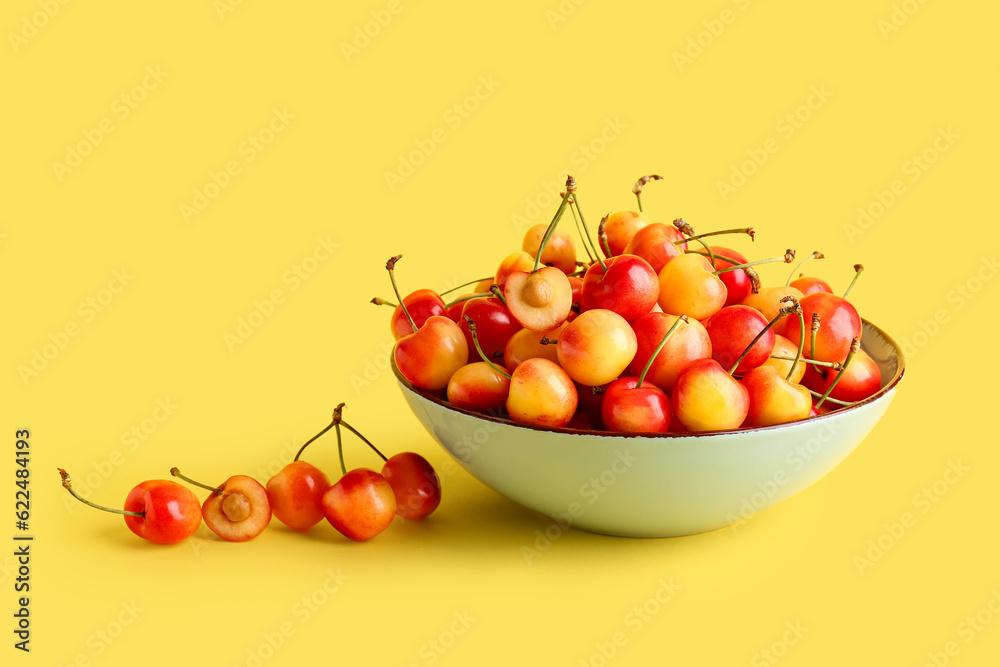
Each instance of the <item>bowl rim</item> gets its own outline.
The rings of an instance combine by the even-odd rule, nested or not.
[[[443,396],[443,391],[432,391],[417,388],[402,375],[395,362],[395,354],[391,355],[390,360],[392,370],[401,387],[445,409],[486,421],[527,430],[611,438],[681,439],[726,436],[736,436],[746,433],[755,433],[787,428],[806,423],[815,423],[838,417],[878,401],[890,393],[904,376],[905,363],[902,351],[897,342],[880,328],[862,317],[862,324],[877,332],[893,350],[897,363],[896,372],[877,392],[862,400],[829,413],[791,422],[769,426],[740,428],[733,430],[721,430],[679,433],[669,432],[652,432],[628,433],[590,429],[579,429],[528,424],[456,406],[448,402]],[[862,349],[864,344],[862,336]]]

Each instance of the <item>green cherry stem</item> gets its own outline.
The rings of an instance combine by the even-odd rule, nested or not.
[[[718,275],[727,272],[767,263],[781,262],[788,263],[794,260],[795,254],[794,250],[788,249],[784,255],[735,265],[714,271],[714,275]]]
[[[796,312],[799,321],[800,335],[800,339],[794,361],[785,379],[789,381],[796,369],[802,358],[804,348],[805,332],[804,312],[796,299]]]
[[[818,333],[821,325],[821,318],[819,314],[813,311],[811,318],[811,337],[810,358],[815,360],[815,351]]]
[[[598,232],[598,238],[602,249],[606,256],[610,257],[612,254],[610,250],[608,238],[606,231],[606,223],[610,214],[606,214],[599,223]],[[602,262],[602,267],[606,268]]]
[[[847,406],[853,405],[853,403],[832,398],[833,397],[827,397],[825,401],[842,407]],[[815,398],[821,398],[821,394],[818,392],[809,389],[809,393]]]
[[[304,444],[300,448],[294,457],[293,461],[298,461],[301,455],[306,448],[310,444],[328,431],[336,425],[332,420],[331,423],[311,438]]]
[[[829,368],[836,371],[839,371],[843,369],[843,364],[839,362],[829,362],[810,359],[796,359],[796,357],[779,355],[770,355],[772,359],[791,361]]]
[[[392,286],[395,294],[414,332],[419,330],[404,303],[397,286],[394,274],[395,265],[402,256],[403,255],[396,255],[388,260],[386,264],[386,268],[389,274]]]
[[[501,301],[501,302],[506,308],[507,303],[502,291],[500,289],[498,285],[494,284],[490,288],[490,293]]]
[[[587,229],[584,215],[578,201],[575,179],[572,183],[572,192],[570,192],[570,181],[572,177],[567,178],[567,195],[572,194],[572,203],[579,215],[581,225],[584,231]],[[601,266],[603,271],[608,270],[596,246],[594,246],[593,249],[596,260]],[[593,243],[592,239],[587,238]]]
[[[809,261],[813,259],[823,259],[824,257],[823,252],[815,251],[793,268],[793,269],[786,281],[786,286],[789,286],[794,277],[796,272],[805,264]]]
[[[568,204],[571,191],[575,192],[575,182],[572,176],[568,176],[566,184],[567,191],[559,205],[556,212],[548,226],[543,236],[536,255],[533,270],[532,272],[539,270],[542,256],[552,235]]]
[[[742,361],[749,353],[756,343],[763,337],[765,333],[775,325],[777,321],[786,316],[793,313],[795,306],[799,306],[797,302],[792,306],[787,306],[780,309],[778,313],[752,340],[738,358],[728,372],[731,377],[734,374],[737,368]]]
[[[447,290],[440,293],[441,296],[448,294],[464,287],[477,284],[485,280],[492,280],[494,276],[489,276],[478,279],[470,281],[457,286]]]
[[[398,304],[388,300],[378,297],[373,297],[370,302],[375,305],[382,305],[389,306],[395,308]]]
[[[511,380],[512,376],[504,370],[501,369],[492,362],[483,351],[478,340],[476,323],[469,315],[463,315],[464,319],[467,321],[472,338],[476,349],[483,361],[488,364],[491,369]]]
[[[860,338],[853,338],[851,344],[850,350],[843,363],[844,371],[848,367],[853,358],[860,349]],[[830,385],[815,406],[818,408],[822,405],[824,401],[828,400],[830,394],[843,376],[843,370],[833,379]]]
[[[641,195],[643,187],[646,184],[651,180],[663,180],[662,176],[654,174],[640,177],[632,188],[632,193],[636,196],[639,212],[643,212],[643,209],[641,201]]]
[[[383,461],[387,461],[387,457],[372,443],[363,435],[359,431],[342,419],[342,411],[346,404],[341,402],[334,411],[333,422],[337,426],[338,438],[339,440],[340,432],[339,427],[342,426],[347,429],[359,438],[380,457]]]
[[[748,234],[753,242],[756,233],[751,226],[746,228],[738,228],[708,232],[688,237],[682,240],[673,242],[675,245],[679,245],[688,241],[701,239],[712,236],[728,234]]]
[[[342,435],[339,423],[334,423],[336,432],[338,450],[339,460],[342,472],[342,475],[346,475],[347,473],[343,452]]]
[[[210,486],[194,480],[182,474],[177,467],[173,467],[169,470],[171,475],[193,485],[210,491],[217,495],[223,495],[223,490],[222,488]]]
[[[462,302],[478,298],[483,298],[493,296],[493,292],[488,292],[484,293],[476,293],[463,296],[445,304],[445,308],[448,309],[457,304]]]
[[[846,299],[849,293],[850,293],[864,269],[863,265],[859,264],[855,264],[854,268],[856,272],[854,278],[842,297]]]
[[[696,240],[705,249],[704,253],[697,251],[693,251],[685,248],[684,251],[686,253],[690,252],[700,254],[708,257],[713,266],[715,265],[716,255],[710,246],[704,241],[698,238],[693,227],[681,218],[673,220],[674,227],[686,237]],[[738,261],[733,260],[731,263],[738,264]]]
[[[72,488],[70,475],[62,468],[57,468],[61,477],[63,487],[75,498],[81,502],[96,509],[112,513],[143,518],[145,518],[145,513],[125,510],[121,510],[100,505],[86,499],[81,496]]]
[[[688,316],[681,314],[663,337],[644,367],[638,378],[636,388],[641,388],[646,375],[650,369],[654,361],[671,336],[681,323],[689,323]]]
[[[575,208],[576,207],[570,206],[570,210],[577,228],[578,233],[581,238],[583,246],[588,256],[589,262],[592,264],[595,260],[593,253],[591,251],[592,241],[582,228],[579,218],[576,213]]]

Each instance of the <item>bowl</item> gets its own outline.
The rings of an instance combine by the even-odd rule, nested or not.
[[[883,381],[880,391],[864,400],[824,415],[777,426],[694,434],[659,434],[637,435],[524,425],[505,418],[492,417],[450,405],[440,392],[428,392],[413,387],[392,364],[399,386],[411,410],[434,439],[472,476],[507,498],[562,523],[591,532],[628,537],[666,537],[702,533],[735,524],[790,497],[818,481],[846,458],[861,442],[888,409],[905,368],[901,349],[889,336],[867,321],[863,321],[862,346],[879,366]]]

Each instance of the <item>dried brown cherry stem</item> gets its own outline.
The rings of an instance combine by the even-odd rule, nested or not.
[[[812,259],[823,259],[824,257],[823,252],[815,251],[812,253],[796,266],[790,274],[786,282],[786,286],[789,286],[796,272],[806,263]]]
[[[663,180],[662,176],[654,174],[640,177],[632,188],[632,193],[636,196],[639,212],[643,212],[643,209],[641,201],[641,193],[644,185],[648,183],[651,180]]]
[[[863,265],[859,264],[855,264],[854,268],[856,272],[854,278],[842,297],[846,299],[849,293],[850,293],[864,269]]]
[[[795,250],[788,249],[784,255],[743,263],[717,270],[713,272],[716,275],[735,270],[767,263],[781,262],[790,263],[794,260],[795,254]]]

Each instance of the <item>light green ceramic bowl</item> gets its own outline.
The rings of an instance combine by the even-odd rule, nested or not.
[[[709,531],[738,522],[799,492],[826,475],[856,448],[888,409],[904,371],[904,361],[898,345],[876,326],[863,322],[862,346],[879,365],[884,383],[879,392],[861,402],[828,414],[780,426],[698,434],[658,434],[631,436],[595,431],[534,427],[457,408],[444,401],[440,393],[417,390],[393,368],[407,403],[430,434],[465,470],[491,488],[522,505],[580,529],[612,535],[639,537],[679,536]]]

